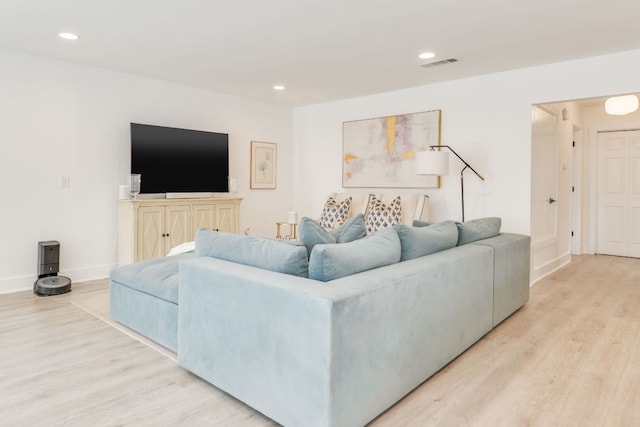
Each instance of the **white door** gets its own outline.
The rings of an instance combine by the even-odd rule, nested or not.
[[[603,132],[598,134],[598,216],[597,253],[611,255],[635,257],[640,257],[640,131],[621,131],[619,132]]]
[[[532,113],[532,184],[531,193],[532,197],[531,204],[531,229],[532,247],[534,251],[550,245],[557,241],[557,234],[558,214],[556,201],[557,197],[557,131],[556,127],[557,119],[555,115],[540,107],[534,105]]]

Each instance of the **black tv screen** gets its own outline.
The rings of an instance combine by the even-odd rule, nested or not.
[[[141,193],[164,193],[227,192],[229,168],[228,153],[228,134],[131,123],[131,173],[141,174]]]

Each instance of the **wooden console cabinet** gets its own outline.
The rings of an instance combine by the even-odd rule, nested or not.
[[[171,248],[185,242],[194,240],[195,232],[202,227],[232,233],[239,233],[239,206],[242,198],[204,198],[202,199],[156,199],[118,200],[118,264],[123,265],[131,263],[164,256],[168,254]]]

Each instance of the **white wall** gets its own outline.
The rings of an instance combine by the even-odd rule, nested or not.
[[[481,183],[472,173],[465,176],[466,219],[493,215],[503,217],[503,230],[529,234],[530,227],[531,108],[533,104],[601,96],[616,93],[637,92],[640,88],[637,76],[640,69],[640,50],[512,71],[424,86],[410,89],[298,108],[294,113],[294,208],[303,214],[318,215],[328,193],[341,189],[342,122],[352,120],[438,109],[442,110],[442,144],[450,145],[487,179]],[[460,191],[458,171],[463,166],[456,160],[451,160],[451,175],[443,178],[441,189],[426,190],[431,196],[432,220],[459,219]]]
[[[0,49],[0,183],[1,195],[0,292],[31,288],[37,272],[37,241],[58,239],[61,243],[61,273],[76,281],[106,276],[116,262],[116,241],[118,184],[125,184],[129,168],[129,122],[136,122],[230,133],[230,174],[239,180],[239,196],[243,198],[240,222],[241,231],[250,226],[252,234],[274,235],[274,221],[283,219],[291,208],[292,118],[291,109],[155,80],[61,62]],[[250,140],[278,142],[278,190],[249,190]],[[70,175],[70,189],[59,189],[59,175]]]

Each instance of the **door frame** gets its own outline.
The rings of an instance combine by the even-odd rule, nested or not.
[[[583,128],[573,125],[573,140],[574,144],[572,153],[573,159],[572,183],[573,187],[572,198],[572,230],[571,253],[575,255],[579,255],[583,252],[582,247],[582,218],[583,186],[582,178],[583,168]]]

